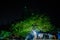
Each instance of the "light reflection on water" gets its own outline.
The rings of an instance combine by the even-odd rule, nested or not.
[[[53,35],[48,33],[49,34],[45,33],[42,33],[35,30],[32,30],[32,32],[26,36],[25,40],[30,40],[41,39],[52,39],[53,37]]]
[[[43,35],[39,34],[39,32],[37,32],[36,30],[32,30],[32,32],[26,36],[26,39],[25,40],[33,40],[40,36],[41,38]],[[39,34],[39,36],[38,35]],[[40,35],[41,35],[41,36]]]

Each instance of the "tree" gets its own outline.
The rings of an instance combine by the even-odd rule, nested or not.
[[[52,25],[48,16],[44,15],[38,16],[40,15],[34,15],[36,16],[31,16],[31,17],[23,21],[21,21],[15,24],[12,24],[12,31],[13,29],[12,33],[16,35],[25,37],[29,32],[31,32],[33,27],[31,26],[36,23],[37,25],[36,30],[39,30],[37,31],[42,30],[44,32],[52,31],[54,28]]]

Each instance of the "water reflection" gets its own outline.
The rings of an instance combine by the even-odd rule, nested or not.
[[[54,37],[54,40],[57,38],[53,36],[55,35],[49,34],[51,33],[46,33],[34,30],[32,30],[32,32],[26,36],[25,40],[32,40],[41,39],[45,40],[46,39],[53,39]]]

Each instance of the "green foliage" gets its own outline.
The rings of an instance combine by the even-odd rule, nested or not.
[[[36,29],[39,30],[43,30],[41,31],[45,32],[53,30],[54,26],[53,28],[50,22],[50,20],[48,16],[44,15],[38,16],[40,15],[34,15],[36,16],[31,16],[31,17],[23,21],[19,22],[15,24],[12,24],[12,31],[13,29],[12,33],[19,36],[24,36],[25,37],[28,33],[32,31],[32,25],[36,23],[37,25]]]
[[[0,39],[3,39],[9,37],[11,33],[6,31],[1,31],[0,35]]]

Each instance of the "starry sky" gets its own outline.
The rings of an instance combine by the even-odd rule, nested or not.
[[[54,3],[52,2],[49,3],[47,0],[45,1],[40,1],[36,0],[38,1],[32,0],[27,0],[17,1],[13,0],[15,1],[9,0],[11,1],[6,2],[8,1],[0,1],[0,27],[3,25],[8,25],[12,23],[14,23],[18,21],[23,19],[24,15],[25,17],[26,15],[24,12],[24,7],[27,6],[27,7],[30,12],[37,11],[44,13],[46,13],[51,17],[52,21],[53,24],[57,26],[60,26],[58,23],[59,23],[59,17],[60,15],[57,13],[55,12],[57,11],[56,8],[55,1]],[[53,3],[53,4],[52,5],[52,3]]]

